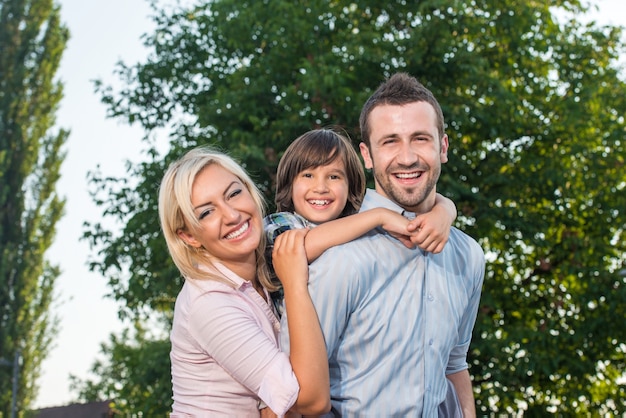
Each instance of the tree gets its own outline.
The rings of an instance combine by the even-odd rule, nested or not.
[[[221,0],[155,9],[157,30],[144,39],[153,52],[146,62],[117,67],[124,86],[119,92],[100,83],[96,86],[112,117],[140,124],[146,131],[147,161],[129,164],[133,184],[96,173],[91,181],[104,214],[126,226],[118,235],[93,223],[84,234],[99,251],[91,266],[109,278],[109,283],[126,316],[153,310],[169,313],[181,280],[169,260],[157,224],[155,189],[166,166],[186,149],[206,142],[227,150],[244,163],[271,201],[273,196],[273,177],[278,159],[291,140],[312,127],[336,124],[358,140],[357,122],[361,104],[386,76],[398,70],[417,76],[441,100],[451,144],[448,163],[443,170],[439,191],[454,199],[459,209],[458,227],[478,239],[488,256],[485,286],[470,358],[479,411],[580,414],[620,412],[626,409],[626,393],[618,378],[625,374],[625,327],[605,320],[626,315],[626,279],[618,272],[625,267],[626,192],[625,141],[626,87],[615,65],[623,46],[621,29],[568,19],[588,11],[580,1],[519,2],[508,0],[406,2],[399,0],[381,2],[332,0],[300,1],[243,1]],[[151,131],[165,127],[171,131],[169,150],[161,156]]]
[[[93,372],[97,379],[80,380],[72,375],[72,388],[79,390],[81,400],[88,402],[104,399],[112,399],[115,404],[115,409],[121,413],[129,416],[140,411],[148,417],[166,416],[171,402],[172,391],[171,386],[171,379],[168,372],[170,344],[169,340],[156,338],[150,334],[138,323],[132,334],[129,330],[125,330],[119,335],[111,335],[109,343],[101,345],[101,351],[110,355],[106,359],[96,361],[93,367]]]
[[[58,6],[53,6],[52,0],[0,0],[0,121],[0,261],[0,358],[12,359],[17,349],[22,353],[17,397],[19,410],[25,410],[36,395],[40,366],[56,333],[56,318],[51,311],[55,281],[59,274],[58,267],[48,262],[44,256],[55,235],[55,225],[62,215],[64,202],[57,194],[55,188],[64,154],[61,149],[69,133],[65,131],[52,132],[57,108],[62,96],[62,85],[54,79],[68,36],[68,31],[60,22]],[[12,368],[0,367],[0,412],[8,417],[11,403]]]

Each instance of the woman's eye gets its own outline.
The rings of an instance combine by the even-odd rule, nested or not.
[[[229,198],[233,198],[242,193],[242,189],[235,189],[229,194]]]
[[[205,209],[199,214],[198,219],[201,220],[205,218],[206,216],[210,215],[213,211],[213,209]]]

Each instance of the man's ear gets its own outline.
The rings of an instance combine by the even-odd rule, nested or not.
[[[181,229],[179,229],[178,231],[177,229],[177,234],[184,242],[193,247],[198,248],[202,246],[202,244],[192,235],[185,231]]]
[[[365,143],[361,142],[359,145],[360,151],[364,161],[365,168],[368,169],[372,169],[373,167],[373,162],[372,162],[369,150]]]
[[[449,139],[447,135],[443,135],[441,142],[440,157],[440,162],[442,163],[446,163],[448,162],[448,158],[447,153],[449,146]]]

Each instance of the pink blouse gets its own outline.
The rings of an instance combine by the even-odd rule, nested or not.
[[[174,403],[171,417],[237,416],[246,417],[258,417],[260,413],[258,408],[261,400],[279,416],[284,415],[295,402],[299,391],[299,386],[288,357],[278,346],[278,334],[280,326],[271,306],[259,295],[250,282],[244,280],[222,265],[216,265],[218,270],[236,284],[237,289],[213,280],[187,279],[177,298],[172,329],[170,337],[172,347],[170,352]]]

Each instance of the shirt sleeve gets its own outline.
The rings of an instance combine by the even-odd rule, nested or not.
[[[272,252],[276,238],[281,234],[289,230],[306,228],[307,226],[306,220],[298,215],[288,212],[278,212],[269,215],[264,218],[264,230],[266,239],[265,254],[265,258],[272,278],[276,280],[276,284],[280,284],[276,277],[272,262]]]
[[[279,350],[276,343],[264,333],[258,319],[243,303],[238,304],[237,300],[215,291],[203,295],[197,300],[190,315],[189,329],[192,336],[207,353],[237,381],[261,398],[276,414],[281,415],[286,413],[296,401],[299,390],[299,386],[287,355]]]
[[[485,269],[485,264],[484,253],[478,244],[472,240],[468,253],[468,259],[471,263],[472,268],[469,268],[468,280],[472,285],[468,304],[461,321],[459,328],[459,344],[452,349],[446,370],[446,375],[459,372],[468,368],[467,359],[467,354],[469,350],[470,344],[479,306]]]

